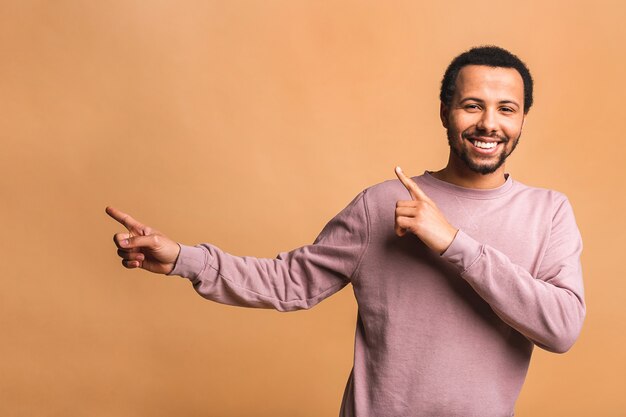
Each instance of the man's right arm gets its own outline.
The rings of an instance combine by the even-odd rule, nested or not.
[[[327,224],[313,244],[280,254],[274,259],[233,256],[210,244],[194,246],[179,245],[162,235],[157,240],[172,250],[167,262],[171,262],[172,255],[176,253],[172,267],[163,273],[182,276],[189,279],[198,293],[205,298],[225,304],[261,308],[272,308],[282,311],[308,309],[347,285],[356,273],[362,257],[367,247],[369,225],[364,191]],[[130,238],[127,246],[119,246],[128,234],[117,234],[116,243],[128,260],[122,260],[126,267],[144,267],[131,257],[141,256],[129,250],[145,253],[145,258],[155,258],[151,251],[154,240],[147,236],[135,236]]]

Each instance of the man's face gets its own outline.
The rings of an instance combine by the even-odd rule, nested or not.
[[[479,65],[467,65],[460,70],[456,80],[456,90],[449,107],[442,104],[441,111],[442,122],[447,131],[448,141],[454,156],[460,159],[472,171],[483,174],[489,174],[498,170],[517,145],[525,119],[524,108],[524,85],[520,74],[514,68],[491,67]]]

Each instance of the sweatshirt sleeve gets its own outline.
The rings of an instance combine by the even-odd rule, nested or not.
[[[347,285],[356,272],[367,246],[369,225],[364,191],[326,225],[313,244],[301,247],[292,251],[280,253],[275,259],[233,256],[210,244],[202,244],[193,247],[182,245],[178,260],[170,275],[178,275],[189,279],[198,293],[205,298],[224,304],[247,307],[272,308],[281,311],[290,311],[310,308]]]
[[[461,275],[490,306],[501,319],[539,346],[549,351],[560,353],[567,351],[575,342],[581,330],[586,311],[580,260],[582,242],[569,201],[563,197],[555,212],[547,248],[535,278],[523,268],[511,262],[507,256],[492,247],[479,243],[460,229],[450,246],[441,256],[461,268]]]

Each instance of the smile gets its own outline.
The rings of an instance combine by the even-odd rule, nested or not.
[[[489,149],[493,148],[497,146],[498,142],[484,142],[476,140],[472,141],[472,142],[476,147],[484,149]]]
[[[495,140],[482,140],[475,138],[466,138],[473,146],[472,148],[479,154],[485,155],[491,155],[497,152],[498,147],[502,142]]]

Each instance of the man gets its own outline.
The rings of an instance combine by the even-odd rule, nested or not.
[[[479,47],[459,55],[449,66],[442,81],[440,114],[451,150],[446,168],[410,179],[397,167],[398,181],[387,181],[364,190],[326,226],[313,244],[280,255],[275,259],[240,258],[227,254],[209,243],[193,247],[178,244],[114,208],[107,208],[107,213],[127,227],[130,233],[117,233],[114,238],[124,266],[189,278],[200,295],[222,303],[243,306],[273,308],[283,311],[310,308],[351,282],[359,305],[353,368],[342,401],[341,416],[511,416],[524,380],[534,344],[553,352],[566,352],[578,337],[585,313],[580,262],[581,241],[570,204],[561,193],[522,185],[505,173],[504,162],[517,146],[532,99],[532,79],[524,63],[507,51],[497,47]]]

